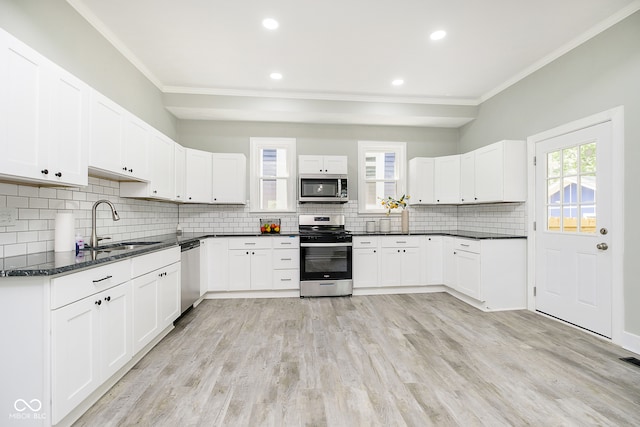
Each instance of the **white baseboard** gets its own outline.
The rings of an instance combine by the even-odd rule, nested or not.
[[[627,350],[635,353],[640,355],[640,335],[636,335],[625,331],[622,337],[622,347]]]

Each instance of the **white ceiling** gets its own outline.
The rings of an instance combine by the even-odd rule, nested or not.
[[[351,123],[457,127],[473,119],[468,108],[485,100],[640,8],[640,0],[272,0],[66,0],[75,8],[166,94],[182,94],[170,97],[167,108],[180,118],[196,119],[285,121],[321,123]],[[450,114],[406,114],[406,106],[418,104],[451,111],[451,106],[465,106],[464,113]],[[281,26],[273,32],[260,25],[266,16],[277,19]],[[445,39],[435,42],[428,35],[439,28],[448,31]],[[399,107],[371,113],[371,103],[384,103]],[[270,80],[269,74],[276,70],[285,76],[279,81]],[[394,78],[404,78],[404,86],[397,87],[390,85]],[[336,102],[348,102],[350,108],[336,108]],[[271,104],[257,101],[261,99],[280,100]],[[189,101],[192,96],[198,96],[198,102]]]

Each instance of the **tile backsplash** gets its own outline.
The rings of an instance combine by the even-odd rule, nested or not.
[[[57,212],[74,212],[76,232],[81,234],[87,243],[91,234],[91,213],[93,205],[98,200],[107,199],[114,203],[121,219],[115,223],[112,219],[110,209],[105,205],[99,205],[97,212],[97,228],[99,237],[110,237],[114,241],[125,240],[167,233],[175,233],[178,217],[178,206],[171,203],[122,198],[119,197],[119,182],[90,177],[88,186],[75,188],[61,187],[40,187],[16,184],[0,183],[0,208],[9,213],[2,216],[3,222],[0,222],[0,258],[54,250],[55,219]],[[5,225],[9,215],[14,219],[11,225]]]
[[[376,226],[385,215],[357,215],[357,201],[353,200],[343,205],[331,204],[300,204],[296,213],[270,215],[250,213],[248,206],[228,205],[178,205],[171,203],[132,199],[119,197],[119,182],[105,179],[90,177],[88,186],[76,188],[58,187],[41,187],[0,182],[0,258],[54,250],[55,219],[57,212],[74,212],[76,231],[88,241],[91,231],[91,212],[93,204],[100,199],[107,199],[114,203],[121,219],[115,223],[112,219],[109,208],[104,205],[99,205],[97,220],[98,236],[111,237],[113,241],[129,240],[149,236],[174,233],[179,223],[184,232],[218,233],[223,232],[244,232],[253,233],[258,231],[260,218],[281,218],[281,233],[297,232],[299,214],[332,213],[346,215],[346,228],[356,233],[364,233],[367,221],[376,221]],[[521,203],[463,206],[410,206],[410,231],[439,231],[457,229],[526,235],[526,203]],[[391,215],[391,232],[400,232],[400,215]]]

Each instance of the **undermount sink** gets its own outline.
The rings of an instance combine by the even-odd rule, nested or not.
[[[128,250],[132,250],[141,248],[161,243],[162,242],[121,242],[123,243],[118,243],[110,245],[98,247],[94,249],[99,252],[107,252]]]

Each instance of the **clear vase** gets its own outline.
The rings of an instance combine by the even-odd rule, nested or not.
[[[409,233],[409,214],[408,210],[404,209],[401,213],[401,231],[404,235]]]

